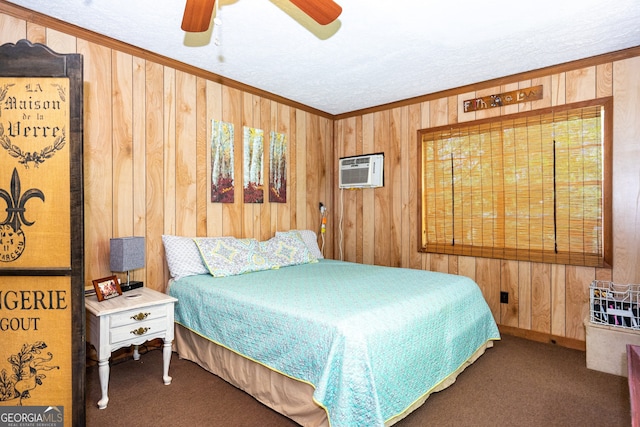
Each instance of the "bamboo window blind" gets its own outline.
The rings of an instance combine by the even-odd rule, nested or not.
[[[446,126],[420,131],[421,176],[420,201],[422,241],[420,250],[426,252],[590,266],[609,265],[610,204],[604,194],[610,194],[609,163],[611,100],[607,98],[594,101],[470,122],[456,126]]]

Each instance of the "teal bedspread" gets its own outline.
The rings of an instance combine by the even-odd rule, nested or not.
[[[500,339],[496,324],[478,286],[467,277],[417,270],[365,265],[331,260],[321,260],[315,263],[220,278],[205,275],[186,277],[171,284],[169,294],[179,299],[175,314],[176,322],[197,333],[240,354],[288,376],[311,384],[315,389],[314,400],[327,410],[331,426],[382,426],[384,422],[403,412],[413,403],[457,369],[488,340]]]

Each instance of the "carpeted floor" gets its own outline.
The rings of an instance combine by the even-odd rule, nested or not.
[[[505,335],[474,364],[464,371],[453,386],[430,397],[424,405],[395,425],[400,427],[447,426],[631,426],[628,385],[626,378],[587,369],[584,352],[526,340]],[[109,387],[109,406],[101,411],[95,405],[100,396],[97,366],[87,366],[86,407],[86,420],[89,427],[112,426],[181,426],[278,427],[297,426],[294,422],[264,406],[251,397],[191,362],[179,358],[173,353],[170,371],[173,380],[171,385],[165,386],[162,381],[162,351],[152,349],[137,362],[128,357],[112,363]]]

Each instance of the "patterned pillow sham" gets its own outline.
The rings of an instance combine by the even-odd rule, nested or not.
[[[165,255],[171,277],[177,280],[183,277],[202,274],[208,274],[209,272],[203,262],[199,251],[192,237],[186,237],[170,235],[162,235],[162,239],[165,250]]]
[[[277,233],[275,237],[260,243],[263,252],[276,264],[280,267],[317,262],[317,258],[310,252],[300,234],[296,231],[285,232]]]
[[[229,238],[225,239],[195,238],[194,240],[199,250],[203,260],[210,274],[215,277],[223,277],[241,274],[249,272],[277,268],[265,254],[261,250],[259,243],[256,239],[243,239]]]
[[[311,253],[316,259],[323,259],[324,257],[318,245],[317,241],[317,237],[316,233],[311,230],[303,229],[299,229],[297,230],[292,230],[284,232],[276,232],[276,236],[283,234],[294,232],[298,232],[308,249]]]

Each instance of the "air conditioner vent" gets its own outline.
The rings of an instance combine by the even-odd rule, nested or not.
[[[339,188],[373,188],[383,186],[383,170],[384,154],[371,154],[366,155],[341,158],[339,165]]]

